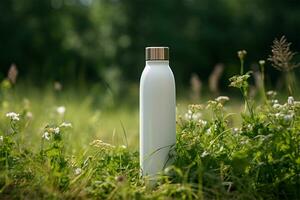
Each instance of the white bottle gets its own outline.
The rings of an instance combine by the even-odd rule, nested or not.
[[[175,82],[173,74],[169,66],[169,47],[146,47],[146,65],[143,71],[140,82],[140,164],[142,175],[155,178],[155,175],[163,170],[166,166],[170,164],[170,159],[169,154],[171,147],[173,150],[176,140],[176,111],[175,88]]]

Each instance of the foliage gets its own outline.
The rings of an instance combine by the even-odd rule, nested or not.
[[[264,0],[246,0],[242,3],[237,0],[204,0],[200,1],[184,0],[155,0],[143,2],[138,0],[27,0],[1,0],[0,5],[0,45],[0,78],[5,77],[11,64],[15,63],[22,75],[22,79],[33,80],[38,83],[46,83],[50,80],[57,80],[75,85],[85,81],[92,82],[103,81],[106,76],[105,71],[112,68],[118,69],[126,80],[137,81],[144,64],[144,46],[165,45],[171,48],[171,63],[178,82],[187,85],[192,73],[197,73],[201,80],[206,80],[213,67],[218,63],[224,63],[226,67],[224,73],[226,77],[237,69],[232,55],[235,50],[244,47],[252,53],[248,55],[251,60],[260,56],[267,57],[266,47],[272,43],[270,39],[284,34],[294,42],[295,48],[299,49],[300,13],[298,12],[300,6],[299,1],[293,0],[282,1]],[[267,74],[272,74],[272,78],[278,74],[271,70]],[[227,77],[221,81],[225,83]]]
[[[38,135],[38,139],[34,139],[34,129],[29,130],[30,136],[24,137],[29,125],[36,120],[28,99],[23,105],[9,104],[15,88],[12,88],[9,81],[3,80],[1,90],[1,107],[6,111],[10,105],[13,110],[19,110],[19,113],[13,112],[1,112],[0,129],[0,199],[43,199],[84,199],[88,198],[97,199],[244,199],[299,199],[300,171],[300,102],[290,96],[281,104],[273,91],[267,93],[268,97],[264,98],[262,103],[255,105],[248,92],[251,73],[247,73],[232,77],[230,85],[239,89],[244,97],[246,110],[241,113],[241,127],[232,126],[234,113],[228,113],[226,105],[231,100],[226,96],[221,96],[213,100],[209,100],[206,105],[198,104],[189,106],[187,113],[178,115],[177,124],[177,140],[176,145],[169,155],[175,160],[173,164],[157,175],[156,184],[149,185],[147,176],[141,179],[138,158],[138,152],[124,145],[116,143],[110,144],[99,139],[93,139],[88,146],[78,149],[84,142],[75,148],[67,150],[68,146],[77,141],[85,138],[86,133],[92,133],[95,129],[84,130],[71,139],[68,135],[76,133],[75,129],[76,123],[70,123],[65,120],[76,114],[83,115],[77,122],[80,126],[89,127],[89,123],[95,123],[95,117],[89,118],[85,106],[84,111],[78,106],[74,106],[75,113],[66,116],[66,107],[62,106],[56,107],[55,114],[47,116],[47,123]],[[33,148],[28,141],[35,143],[40,142],[39,148]],[[39,106],[37,101],[34,106]]]

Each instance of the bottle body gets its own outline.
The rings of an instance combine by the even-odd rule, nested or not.
[[[169,61],[163,60],[165,61],[146,61],[146,65],[141,77],[140,84],[140,164],[143,177],[144,176],[154,176],[170,163],[169,153],[176,141],[176,111],[175,88],[175,82],[173,74],[169,66]]]

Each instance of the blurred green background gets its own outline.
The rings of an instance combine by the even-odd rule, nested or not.
[[[236,51],[240,49],[246,49],[248,53],[246,65],[254,67],[259,59],[266,59],[270,53],[270,47],[274,38],[284,35],[293,42],[292,49],[300,50],[300,2],[295,0],[153,0],[27,0],[1,0],[0,5],[0,79],[5,78],[12,63],[15,63],[19,72],[19,79],[42,86],[50,82],[58,81],[64,85],[77,86],[88,86],[94,83],[101,83],[115,90],[122,90],[124,83],[137,84],[144,65],[144,47],[149,46],[170,46],[171,64],[179,88],[189,87],[192,74],[197,74],[204,84],[217,64],[221,62],[224,66],[220,85],[222,89],[228,85],[227,78],[239,71],[239,62],[236,56]],[[267,64],[267,82],[276,84],[279,74]],[[113,81],[118,81],[115,87]]]

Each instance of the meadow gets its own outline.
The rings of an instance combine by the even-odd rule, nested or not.
[[[265,61],[259,61],[262,84],[260,90],[261,96],[254,98],[249,95],[249,80],[253,74],[245,71],[244,62],[246,51],[238,51],[238,57],[241,63],[241,73],[229,79],[229,86],[237,89],[241,95],[237,97],[222,96],[197,104],[188,105],[188,101],[183,98],[179,99],[177,110],[177,142],[170,154],[175,162],[159,174],[155,186],[149,186],[147,177],[140,177],[138,154],[138,94],[132,97],[136,100],[111,105],[112,98],[104,92],[98,95],[89,91],[81,92],[74,89],[67,90],[50,87],[42,90],[11,83],[6,78],[1,84],[0,139],[0,199],[7,199],[205,199],[299,199],[300,175],[300,101],[297,99],[291,79],[287,79],[287,94],[278,94],[274,91],[265,91],[263,74]],[[289,62],[289,55],[281,51],[280,57],[274,53],[273,61],[277,61],[277,66],[286,68],[285,72],[291,73],[294,65],[281,65],[284,57]],[[286,50],[285,41],[280,46]]]

